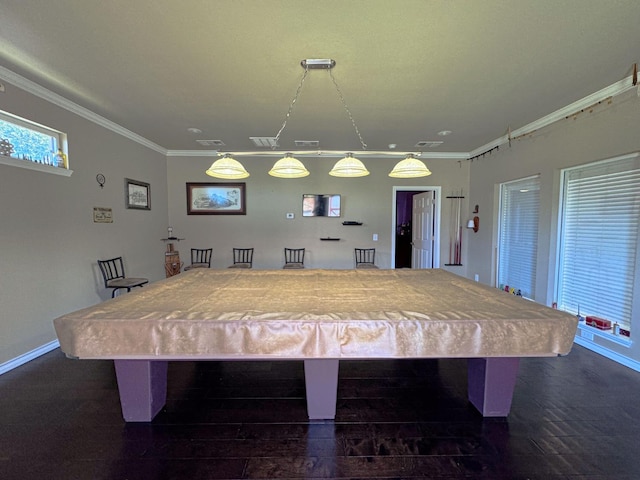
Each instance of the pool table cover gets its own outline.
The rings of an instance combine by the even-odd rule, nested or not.
[[[86,359],[211,359],[319,359],[532,357],[564,355],[571,350],[577,326],[576,317],[439,269],[365,270],[237,270],[194,269],[55,319],[54,325],[62,349],[68,356]]]

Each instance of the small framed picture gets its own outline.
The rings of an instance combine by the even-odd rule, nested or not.
[[[187,183],[187,211],[188,215],[246,215],[246,183]]]
[[[94,223],[113,223],[113,218],[112,209],[107,207],[93,207],[93,219]]]
[[[151,210],[150,199],[150,184],[143,182],[125,178],[125,200],[126,208],[131,209]]]

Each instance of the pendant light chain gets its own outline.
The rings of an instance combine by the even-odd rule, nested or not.
[[[287,124],[288,119],[289,119],[295,104],[297,101],[302,89],[305,80],[309,70],[306,66],[304,73],[298,86],[294,97],[292,101],[289,106],[288,110],[283,123],[280,129],[275,137],[274,144],[272,149],[275,149],[278,145],[279,139]]]
[[[361,144],[363,150],[366,150],[367,146],[364,141],[361,135],[353,117],[350,110],[338,85],[338,84],[333,75],[331,69],[329,69],[329,74],[344,107],[349,117]]]
[[[305,59],[300,63],[304,68],[304,73],[299,83],[293,99],[290,104],[282,125],[274,138],[271,147],[274,152],[291,116],[293,109],[299,98],[305,81],[310,69],[327,69],[336,91],[351,122],[362,147],[362,153],[374,154],[377,152],[365,152],[367,147],[337,82],[331,70],[337,63],[331,59]],[[213,162],[211,166],[205,173],[213,177],[227,179],[236,179],[247,178],[249,174],[241,163],[231,157],[231,153],[225,153],[223,158]],[[296,178],[307,177],[310,173],[301,161],[293,157],[292,152],[287,152],[284,157],[276,162],[268,174],[275,177],[286,178]],[[413,178],[431,175],[431,173],[423,162],[414,158],[414,154],[408,153],[405,159],[399,162],[389,174],[390,177],[401,178]],[[370,174],[363,163],[353,156],[353,152],[348,152],[345,157],[337,162],[328,174],[337,177],[362,177]],[[262,154],[254,152],[244,152],[245,155]],[[318,155],[332,153],[317,151]]]

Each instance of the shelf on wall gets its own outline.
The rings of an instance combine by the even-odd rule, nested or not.
[[[5,156],[0,154],[0,164],[21,168],[33,170],[51,174],[59,175],[69,177],[73,174],[73,171],[66,168],[57,167],[50,165],[42,164],[27,160],[23,160]]]

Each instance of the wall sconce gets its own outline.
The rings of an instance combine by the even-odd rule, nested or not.
[[[474,232],[478,232],[479,226],[479,217],[475,214],[473,218],[468,220],[467,227],[469,229],[473,229]],[[476,214],[479,212],[479,207],[480,206],[476,205],[474,211],[471,213]]]

